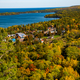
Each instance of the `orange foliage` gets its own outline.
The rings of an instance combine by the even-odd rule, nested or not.
[[[66,28],[69,30],[69,26],[68,24]]]
[[[17,56],[14,57],[17,58]]]
[[[40,55],[38,53],[37,55],[37,59],[38,59]]]
[[[28,67],[26,70],[27,75],[30,75],[30,69]]]
[[[51,66],[49,67],[52,69],[55,67]]]
[[[30,75],[30,69],[29,68],[25,69],[24,67],[20,67],[19,69],[22,74]]]
[[[46,73],[47,75],[49,72],[49,68],[45,69]]]
[[[35,71],[36,66],[33,65],[35,64],[30,64],[29,69],[30,67],[30,71]]]
[[[40,62],[43,63],[43,61]]]

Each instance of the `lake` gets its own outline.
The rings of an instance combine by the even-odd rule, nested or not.
[[[56,14],[53,12],[50,13],[25,13],[17,15],[9,15],[5,16],[5,15],[0,16],[0,27],[6,28],[13,25],[18,25],[25,24],[23,25],[34,23],[46,21],[57,19],[59,18],[44,18],[45,15],[50,14]],[[20,8],[22,9],[19,8],[15,9],[17,8],[13,9],[15,8],[11,9],[0,9],[0,13],[7,12],[23,12],[27,11],[38,10],[50,9],[52,8]]]

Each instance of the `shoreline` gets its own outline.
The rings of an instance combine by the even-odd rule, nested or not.
[[[36,15],[44,15],[41,17],[43,18],[39,18],[43,20],[40,21],[40,20],[36,22],[36,21],[38,18],[31,22],[27,21],[23,23],[22,21],[19,25],[19,23],[15,24],[17,23],[15,23],[7,25],[4,25],[0,26],[1,27],[6,28],[11,26],[20,25],[26,25],[30,24],[30,25],[35,23],[44,22],[46,21],[47,23],[47,21],[56,20],[56,18],[48,18],[48,19],[44,17],[45,15],[50,14],[56,14],[53,12],[49,13],[51,12],[47,13],[41,13],[37,14],[39,13],[33,13],[28,14],[30,13],[21,14],[22,17],[24,15],[28,16],[26,15],[30,15],[34,14],[32,15],[36,14],[34,15],[37,17]],[[8,15],[9,17],[13,17],[13,15]],[[20,15],[15,15],[18,16],[21,16]],[[25,20],[22,19],[23,22]],[[25,18],[25,19],[29,20],[26,18]],[[4,17],[6,17],[5,15]],[[33,16],[33,17],[34,17],[35,16]],[[31,19],[31,18],[30,17],[30,19]],[[21,19],[20,20],[21,22]],[[32,20],[33,20],[33,19],[32,18]],[[7,22],[7,21],[6,20],[6,22]]]

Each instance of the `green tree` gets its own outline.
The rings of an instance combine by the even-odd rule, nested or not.
[[[75,59],[77,59],[80,53],[80,49],[75,46],[71,46],[67,48],[66,47],[66,51],[67,57],[69,57]]]

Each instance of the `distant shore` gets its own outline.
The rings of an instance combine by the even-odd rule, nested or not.
[[[20,12],[10,12],[0,13],[0,15],[16,15],[26,13],[44,13],[48,12],[54,12],[53,8],[51,11],[49,10],[51,9],[48,9],[44,10],[38,10],[32,11]]]
[[[26,13],[42,13],[51,12],[55,12],[55,13],[60,10],[69,9],[69,8],[72,9],[76,9],[78,7],[76,6],[70,6],[72,7],[68,7],[58,8],[49,9],[41,10],[35,10],[22,12],[8,12],[0,13],[0,15],[16,15]]]

